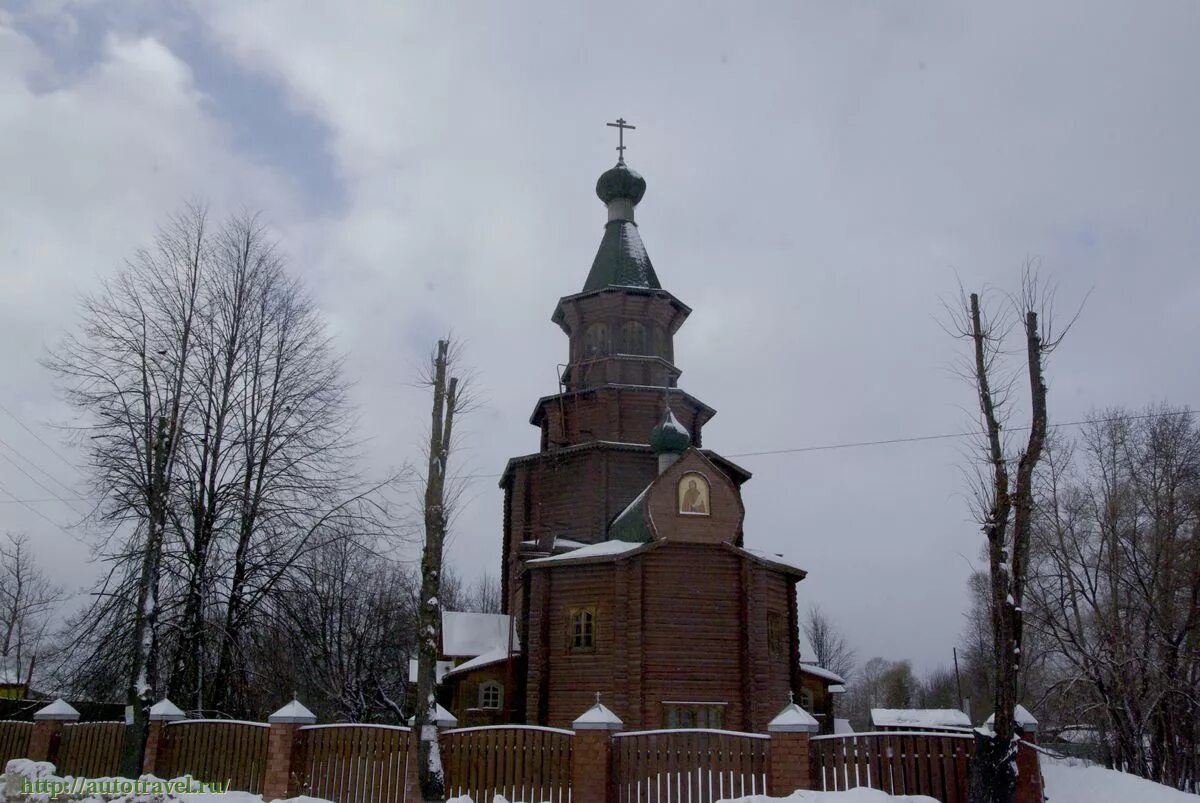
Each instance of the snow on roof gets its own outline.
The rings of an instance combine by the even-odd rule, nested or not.
[[[72,706],[60,697],[53,702],[35,712],[33,716],[35,720],[58,720],[77,721],[80,716],[79,712]]]
[[[768,732],[805,732],[816,733],[820,725],[813,716],[795,703],[791,703],[781,710],[779,714],[768,723]]]
[[[316,722],[316,717],[313,713],[297,700],[293,700],[272,714],[268,718],[268,723],[291,724],[289,723],[311,724]]]
[[[892,709],[872,708],[871,713],[871,723],[877,727],[904,727],[909,728],[932,727],[971,727],[971,722],[967,714],[957,709]]]
[[[617,541],[606,541],[584,547],[563,554],[528,561],[528,565],[542,565],[557,562],[587,558],[611,556],[634,550],[644,546],[646,544],[635,542]]]
[[[149,719],[154,720],[169,721],[182,719],[186,718],[184,712],[176,706],[168,699],[165,698],[149,708]]]
[[[508,656],[507,650],[502,648],[498,648],[489,651],[483,654],[451,668],[444,673],[446,677],[469,671],[485,666],[506,660]]]
[[[828,681],[833,684],[846,684],[846,680],[839,675],[814,663],[801,662],[800,667],[802,672],[821,678]]]
[[[443,678],[454,666],[453,661],[437,661],[435,667],[435,683],[440,684]],[[409,671],[408,678],[410,683],[417,683],[418,663],[417,659],[409,659]]]
[[[827,687],[828,693],[833,694],[839,694],[846,693],[847,690],[845,685],[841,684],[833,684]]]
[[[808,574],[804,569],[787,558],[781,553],[776,553],[758,549],[744,547],[737,547],[743,552],[760,560],[787,568],[805,575]]]
[[[507,649],[509,644],[510,616],[503,614],[445,611],[442,615],[442,631],[443,655],[450,657],[474,657],[498,648]],[[517,648],[515,633],[512,644]]]
[[[1015,723],[1024,729],[1037,729],[1038,721],[1023,705],[1017,704],[1014,709]],[[985,726],[990,728],[994,722],[994,713],[986,719]]]
[[[598,701],[597,703],[572,722],[572,727],[576,730],[619,730],[623,725],[622,720],[613,712]]]
[[[851,734],[855,733],[849,719],[834,718],[834,735]]]

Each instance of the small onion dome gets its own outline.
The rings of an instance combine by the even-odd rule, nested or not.
[[[605,205],[618,198],[628,199],[634,206],[641,201],[646,189],[646,182],[639,174],[627,167],[623,160],[614,167],[606,171],[599,177],[596,187],[596,194]]]
[[[675,417],[669,407],[664,407],[663,416],[651,432],[650,437],[650,444],[655,453],[659,454],[668,453],[681,454],[691,446],[691,438],[689,432]]]

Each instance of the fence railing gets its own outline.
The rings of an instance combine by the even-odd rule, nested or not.
[[[613,738],[613,781],[616,793],[616,803],[710,803],[723,799],[766,794],[770,741],[768,736],[728,731],[696,729],[681,729],[616,733]]]
[[[398,726],[355,724],[305,726],[301,728],[300,749],[305,751],[304,778],[300,785],[304,794],[338,803],[388,803],[404,799],[409,773],[415,773],[416,767],[411,765],[409,743],[411,736],[409,728]]]
[[[534,726],[483,726],[448,730],[440,734],[439,741],[448,798],[468,794],[474,801],[491,801],[494,795],[502,795],[509,800],[568,803],[569,797],[573,731]]]
[[[32,722],[7,721],[0,721],[0,772],[10,759],[21,758],[28,756],[28,748],[34,726]]]
[[[160,775],[169,778],[189,774],[199,781],[228,783],[230,789],[255,793],[262,793],[266,765],[269,726],[265,723],[224,720],[181,720],[168,723],[164,731],[164,756]]]
[[[874,788],[893,795],[927,795],[945,803],[967,803],[968,764],[974,748],[974,738],[968,733],[934,733],[926,731],[888,731],[813,737],[810,744],[811,776],[815,790],[841,791],[860,786]]]
[[[90,723],[68,723],[62,730],[56,765],[58,773],[63,776],[108,777],[118,775],[122,750],[128,729],[124,722],[94,722]]]

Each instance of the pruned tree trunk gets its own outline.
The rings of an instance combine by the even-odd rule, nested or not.
[[[972,341],[971,379],[977,393],[985,441],[985,462],[980,491],[982,529],[987,541],[994,684],[994,720],[992,734],[978,732],[972,779],[972,800],[981,803],[1011,803],[1015,797],[1017,773],[1016,761],[1017,739],[1015,717],[1022,660],[1022,603],[1033,521],[1034,471],[1043,452],[1047,428],[1047,393],[1043,373],[1043,358],[1059,341],[1047,342],[1040,327],[1036,281],[1027,271],[1018,310],[1030,396],[1030,422],[1028,438],[1018,458],[1015,478],[1009,472],[1010,457],[1004,451],[1001,407],[1011,388],[996,388],[992,363],[1001,352],[1002,332],[998,332],[985,317],[978,294],[971,294],[966,306],[964,324],[959,333]]]
[[[446,471],[456,413],[460,409],[459,378],[449,377],[450,343],[446,340],[439,340],[429,381],[433,391],[433,401],[424,504],[425,541],[422,556],[421,598],[419,603],[418,676],[414,729],[418,735],[418,773],[422,797],[428,803],[445,800],[445,784],[434,721],[436,713],[436,670],[441,632],[441,583],[443,567],[443,552],[448,523],[448,506],[446,488]]]

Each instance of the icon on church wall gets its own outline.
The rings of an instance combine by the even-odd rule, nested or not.
[[[683,514],[696,515],[710,515],[709,494],[709,485],[707,481],[702,475],[694,473],[684,474],[679,483],[678,488],[679,513]]]

